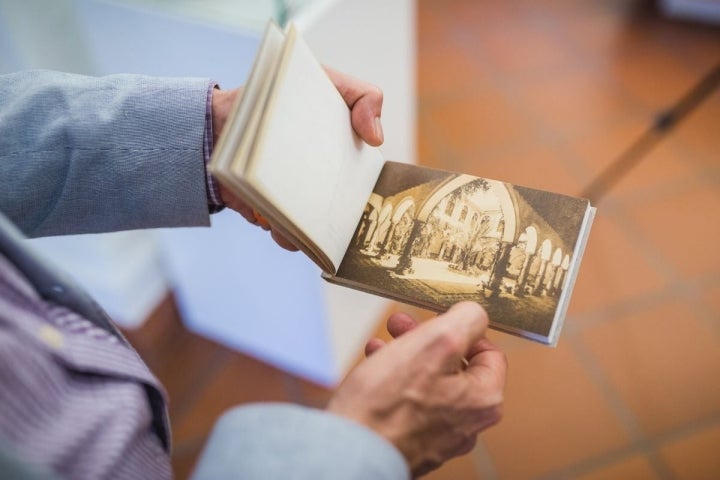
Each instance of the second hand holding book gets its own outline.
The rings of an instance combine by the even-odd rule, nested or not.
[[[556,345],[595,209],[586,200],[477,177],[384,160],[380,150],[363,142],[352,129],[349,108],[293,25],[284,32],[272,21],[268,26],[243,94],[238,100],[211,158],[211,170],[218,180],[264,216],[322,269],[325,280],[440,312],[460,300],[473,300],[485,306],[491,320],[491,327],[547,344]]]

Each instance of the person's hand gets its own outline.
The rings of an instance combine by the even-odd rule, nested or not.
[[[326,68],[326,72],[351,110],[351,123],[357,134],[367,143],[373,146],[378,146],[383,143],[384,137],[380,119],[383,99],[382,91],[377,87],[336,71]],[[294,251],[298,250],[296,246],[280,234],[269,224],[259,221],[251,207],[218,182],[221,199],[228,206],[239,213],[249,222],[271,231],[273,239],[282,247],[288,250]],[[242,94],[242,88],[231,90],[214,89],[212,96],[212,117],[214,144],[218,142],[220,134],[231,111],[237,96]]]
[[[388,321],[388,330],[396,339],[387,345],[376,339],[369,342],[365,351],[371,355],[347,376],[328,404],[327,411],[351,419],[372,429],[395,445],[407,460],[413,475],[418,476],[436,468],[450,458],[469,452],[474,446],[479,432],[500,421],[507,365],[504,354],[485,338],[488,321],[485,311],[476,303],[464,302],[455,305],[445,313],[419,325],[407,314],[394,314]]]

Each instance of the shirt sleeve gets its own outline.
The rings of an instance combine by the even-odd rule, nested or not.
[[[408,466],[401,454],[393,445],[366,427],[339,416],[322,411],[290,404],[259,404],[238,407],[223,415],[214,428],[191,480],[208,480],[232,478],[261,478],[267,480],[283,480],[289,478],[300,480],[366,480],[405,480],[410,478]]]
[[[226,206],[221,198],[218,185],[216,180],[211,173],[209,168],[211,156],[214,145],[214,133],[212,119],[212,99],[213,91],[219,87],[216,82],[210,82],[207,93],[206,105],[205,128],[205,132],[203,146],[204,166],[205,170],[206,186],[208,206],[210,213],[216,213],[222,210]]]

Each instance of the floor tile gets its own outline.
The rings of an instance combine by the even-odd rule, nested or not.
[[[682,298],[658,303],[587,328],[580,335],[611,385],[618,393],[623,401],[632,411],[643,431],[650,436],[672,430],[690,422],[696,422],[713,415],[720,414],[720,383],[714,380],[720,377],[720,336],[706,323],[698,319],[693,309]]]
[[[706,169],[712,169],[716,172],[720,171],[720,123],[720,87],[716,87],[714,93],[704,100],[683,120],[679,124],[676,129],[671,135],[679,139],[692,154],[688,156],[687,160],[689,164]],[[720,66],[720,57],[716,64]]]
[[[627,207],[625,213],[644,238],[644,245],[652,245],[682,278],[690,278],[710,274],[720,270],[720,255],[711,247],[713,239],[720,237],[720,194],[717,188],[699,183],[689,184],[681,183],[676,190],[660,197],[652,197],[652,201],[637,201]]]
[[[579,60],[573,48],[557,35],[551,25],[544,22],[539,18],[528,18],[518,17],[491,24],[474,30],[474,35],[468,37],[467,41],[475,42],[490,68],[499,75],[512,76],[532,76],[539,73],[556,71],[568,65],[575,65]]]
[[[625,201],[636,199],[642,199],[644,195],[659,189],[663,189],[679,182],[685,182],[697,175],[695,169],[686,161],[687,153],[680,143],[671,138],[661,140],[654,148],[638,158],[637,162],[633,162],[633,166],[608,189],[608,194]]]
[[[650,118],[646,121],[635,118],[625,118],[615,124],[603,126],[586,133],[577,136],[566,144],[572,158],[578,163],[578,167],[583,169],[585,182],[589,183],[605,171],[608,166],[612,164],[635,142],[647,131],[651,124]]]
[[[662,274],[642,252],[642,246],[633,241],[614,221],[603,214],[602,206],[597,212],[569,306],[569,315],[603,311],[619,303],[631,301],[643,296],[656,293],[664,288],[668,283]]]
[[[612,59],[610,66],[613,75],[632,98],[643,103],[647,107],[649,112],[658,112],[663,111],[673,105],[693,86],[703,73],[697,68],[688,68],[681,58],[664,48],[659,48],[655,45],[649,45],[645,48],[620,50]],[[643,45],[638,42],[634,45]]]
[[[422,477],[425,480],[484,480],[478,470],[474,460],[470,453],[461,457],[458,457],[447,462],[437,470],[430,473]]]
[[[714,312],[716,318],[720,320],[720,284],[716,284],[708,287],[702,290],[700,294],[700,299],[704,308],[709,312]]]
[[[601,187],[601,197],[623,197],[631,200],[642,196],[656,188],[663,188],[675,183],[693,178],[696,174],[695,168],[688,160],[688,153],[682,144],[670,136],[662,138],[655,144],[646,146],[638,150],[636,145],[648,132],[649,126],[638,122],[629,122],[610,127],[574,141],[568,147],[572,158],[577,161],[586,181],[585,188],[605,173],[610,166],[623,165],[623,169],[607,180]]]
[[[720,477],[720,455],[718,455],[718,445],[720,445],[720,425],[716,423],[692,435],[670,442],[662,447],[661,452],[663,457],[675,475],[679,479],[706,480],[714,480]]]
[[[629,98],[618,88],[611,74],[595,69],[582,67],[557,69],[517,86],[518,96],[523,105],[530,111],[543,129],[557,138],[564,140],[576,137],[580,134],[585,134],[595,128],[600,128],[614,125],[629,118],[641,119],[641,112],[634,108]]]
[[[626,445],[630,439],[627,432],[605,400],[603,394],[589,376],[567,342],[561,342],[557,349],[534,345],[508,353],[509,370],[503,421],[481,435],[499,478],[520,479],[549,474],[558,469],[587,459],[595,455]]]
[[[447,50],[447,46],[453,36],[453,32],[457,30],[458,26],[458,20],[455,14],[458,6],[458,2],[453,2],[452,8],[448,8],[441,2],[437,2],[433,0],[419,0],[417,10],[417,36],[418,60],[423,61],[423,56],[429,52],[441,52]]]
[[[424,128],[422,122],[417,122],[417,146],[418,164],[430,167],[443,168],[447,169],[452,167],[448,165],[446,156],[440,150],[441,146],[435,144],[440,142],[436,139],[434,133],[430,127]]]
[[[289,401],[285,380],[285,373],[258,361],[242,355],[237,354],[222,367],[204,388],[192,406],[192,411],[175,422],[174,427],[174,440],[179,443],[203,437],[208,433],[220,415],[230,408],[243,403],[263,401]]]
[[[485,151],[505,148],[524,142],[532,132],[530,121],[518,106],[514,105],[497,92],[483,91],[476,91],[444,101],[427,108],[427,126],[445,151],[458,156],[475,154]]]
[[[187,331],[182,325],[174,297],[169,292],[155,307],[144,322],[137,328],[123,330],[124,335],[151,369],[163,363],[173,350],[178,337],[184,336]]]
[[[471,52],[461,48],[434,49],[422,54],[418,62],[418,95],[420,99],[443,97],[455,92],[482,91],[490,89],[493,85],[480,61],[473,56]]]
[[[201,392],[218,372],[218,368],[223,368],[227,361],[236,354],[223,346],[187,332],[176,343],[175,349],[168,353],[166,361],[154,371],[167,390],[170,401],[169,408],[171,419],[174,423],[192,412],[193,404]],[[182,358],[182,368],[179,368],[177,358]]]
[[[175,444],[173,448],[172,456],[171,457],[174,475],[176,479],[188,479],[193,471],[202,452],[204,447],[204,440],[194,441],[179,445]]]
[[[623,15],[619,15],[615,10],[603,8],[607,2],[595,2],[590,11],[585,5],[572,20],[561,24],[562,34],[569,44],[574,46],[577,52],[591,64],[596,64],[607,62],[607,57],[623,47],[623,43],[627,42],[626,38],[629,28],[627,18]]]
[[[584,474],[572,477],[572,480],[602,480],[621,479],[644,480],[661,480],[662,477],[658,475],[646,457],[641,455],[637,455],[623,460],[599,467],[591,471]]]
[[[286,380],[286,388],[293,402],[310,407],[323,409],[327,405],[334,391],[324,387],[299,378],[287,375]]]
[[[713,65],[717,65],[720,60],[720,48],[718,48],[718,40],[720,36],[720,28],[715,24],[703,23],[669,18],[656,20],[643,23],[642,27],[643,33],[657,40],[665,50],[674,52],[677,56],[683,59],[685,65],[692,68],[706,69]]]

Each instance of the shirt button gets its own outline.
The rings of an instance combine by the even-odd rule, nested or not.
[[[51,347],[55,349],[59,349],[63,346],[64,342],[63,334],[60,331],[53,327],[48,325],[42,325],[38,332],[38,337],[46,344]]]

